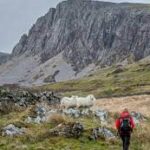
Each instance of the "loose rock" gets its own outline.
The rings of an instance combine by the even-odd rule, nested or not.
[[[140,122],[145,120],[145,118],[141,113],[137,112],[131,112],[131,116],[132,116],[135,123],[135,124],[139,124]]]
[[[19,128],[12,124],[9,125],[4,128],[3,127],[2,136],[12,136],[23,135],[25,133],[25,129],[23,128]]]
[[[68,123],[66,124],[61,124],[59,125],[55,128],[50,131],[50,134],[54,136],[63,136],[68,137],[79,138],[82,134],[84,130],[84,128],[82,124],[80,123]]]
[[[92,131],[92,133],[90,137],[91,140],[97,140],[97,139],[102,137],[106,139],[107,141],[107,139],[111,139],[116,138],[115,136],[109,129],[105,128],[94,128]]]

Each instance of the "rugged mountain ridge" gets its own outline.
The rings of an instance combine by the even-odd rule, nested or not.
[[[59,4],[56,9],[52,8],[46,15],[38,19],[31,29],[28,36],[27,35],[23,35],[18,45],[13,49],[13,55],[22,54],[25,52],[28,52],[32,54],[41,54],[42,61],[45,61],[55,56],[63,51],[63,55],[69,62],[75,66],[77,70],[83,69],[84,67],[93,62],[98,62],[99,64],[110,65],[118,61],[122,61],[131,54],[134,54],[136,61],[150,54],[149,36],[150,28],[150,23],[149,19],[150,15],[150,11],[140,7],[136,6],[131,7],[130,4],[118,4],[102,2],[91,1],[73,0],[69,0]]]
[[[150,46],[149,42],[150,36],[150,6],[142,4],[134,4],[124,3],[120,4],[86,0],[70,0],[59,3],[56,8],[51,8],[47,14],[38,19],[36,23],[33,25],[28,34],[24,34],[13,50],[12,55],[12,60],[20,58],[20,60],[28,59],[32,56],[34,58],[28,66],[32,66],[32,69],[27,68],[26,76],[31,76],[23,80],[28,80],[34,77],[39,79],[43,76],[42,80],[45,78],[51,79],[48,81],[55,81],[56,76],[58,77],[57,81],[65,80],[86,75],[89,71],[94,70],[96,66],[100,67],[109,66],[118,63],[127,61],[129,58],[135,61],[137,61],[149,55],[150,55]],[[55,62],[52,67],[52,62]],[[38,65],[33,66],[33,63]],[[40,70],[38,67],[40,63]],[[40,71],[40,77],[35,75],[39,75]],[[64,72],[67,72],[67,76]],[[19,66],[21,66],[21,62]]]

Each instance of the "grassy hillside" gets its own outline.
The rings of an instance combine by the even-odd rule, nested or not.
[[[98,127],[102,126],[99,120],[95,120],[93,116],[89,117],[81,118],[83,117],[77,119],[68,117],[64,118],[65,122],[70,122],[78,121],[84,125],[85,130],[82,136],[78,139],[74,138],[70,138],[60,137],[56,136],[54,137],[49,134],[49,130],[58,125],[51,121],[39,125],[39,124],[26,123],[25,119],[32,114],[33,108],[28,108],[20,112],[15,111],[8,114],[0,114],[0,131],[4,127],[9,124],[13,124],[19,127],[25,127],[27,130],[26,134],[22,136],[10,137],[0,135],[0,150],[65,150],[115,150],[121,150],[121,142],[119,138],[114,141],[108,141],[102,138],[96,141],[90,141],[88,137],[90,132],[92,128]],[[120,66],[115,66],[97,71],[97,72],[89,76],[79,80],[75,80],[47,85],[33,88],[35,90],[39,91],[48,90],[52,90],[61,94],[62,96],[67,95],[71,95],[75,94],[80,95],[86,95],[92,93],[98,98],[102,97],[106,97],[141,94],[150,92],[150,60],[143,60],[143,61],[130,65],[124,67]],[[109,121],[108,127],[111,131],[115,133],[114,126],[114,120],[117,112],[122,110],[122,108],[127,107],[132,111],[136,111],[140,112],[146,116],[146,121],[142,122],[138,125],[134,131],[131,144],[131,150],[148,150],[150,146],[150,115],[149,111],[150,101],[149,102],[150,96],[148,95],[139,96],[132,96],[117,98],[106,98],[98,100],[96,106],[100,108],[108,110],[111,117]]]
[[[85,132],[83,134],[79,139],[73,138],[67,138],[63,137],[51,136],[48,131],[57,125],[51,122],[40,124],[28,124],[24,122],[24,119],[31,113],[29,108],[25,111],[19,112],[15,112],[5,115],[0,115],[0,129],[9,124],[12,123],[20,127],[24,127],[28,130],[26,134],[22,136],[11,137],[1,136],[0,134],[0,149],[3,150],[57,150],[100,150],[98,149],[105,150],[120,150],[121,148],[121,142],[119,138],[118,138],[114,141],[105,140],[102,138],[96,141],[90,141],[88,138],[90,132],[90,128],[97,127],[101,126],[100,125],[100,121],[96,121],[92,118],[82,118],[75,120],[74,120],[70,118],[65,118],[66,123],[67,122],[71,120],[72,121],[79,121],[83,124],[85,128]],[[150,139],[150,135],[149,120],[144,123],[138,125],[134,131],[131,144],[131,150],[148,150],[150,145],[149,141]],[[111,120],[110,127],[109,127],[114,133],[114,120]],[[115,114],[111,113],[110,112],[111,117],[115,116]]]
[[[137,63],[132,64],[124,67],[120,66],[115,66],[108,68],[102,69],[95,73],[89,76],[82,79],[63,82],[50,84],[48,85],[43,86],[34,88],[36,90],[52,90],[56,92],[60,92],[63,95],[71,95],[75,94],[80,95],[86,95],[90,93],[94,94],[97,98],[103,97],[120,96],[132,95],[139,94],[150,93],[150,61],[148,58],[147,60],[143,60]]]

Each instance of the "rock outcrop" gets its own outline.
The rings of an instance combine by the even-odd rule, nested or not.
[[[94,140],[98,140],[100,138],[105,138],[107,140],[111,139],[115,139],[116,137],[114,133],[108,129],[106,128],[94,128],[93,130],[92,128],[92,133],[90,137],[89,138],[89,139]]]
[[[131,112],[131,114],[135,123],[136,124],[140,124],[142,122],[146,121],[146,119],[143,114],[142,114],[138,112]]]
[[[55,136],[64,136],[70,138],[68,137],[79,138],[81,136],[84,130],[84,128],[82,124],[81,123],[71,122],[70,123],[66,123],[58,125],[58,126],[53,129],[50,130],[50,135]]]
[[[150,37],[149,32],[150,23],[149,18],[150,14],[147,8],[139,4],[139,6],[132,4],[119,4],[86,0],[69,0],[58,4],[55,10],[53,7],[46,15],[38,19],[37,21],[30,30],[28,35],[23,35],[20,41],[16,46],[13,51],[13,56],[21,55],[26,52],[33,55],[40,53],[41,57],[41,61],[43,62],[55,56],[63,51],[63,55],[66,60],[73,65],[75,70],[79,71],[85,67],[89,64],[94,63],[98,63],[101,65],[111,65],[117,62],[122,61],[131,55],[133,55],[136,61],[150,54],[150,49],[149,42]]]
[[[9,124],[9,125],[3,128],[2,135],[5,136],[9,136],[14,137],[12,136],[17,136],[25,134],[25,128],[19,128],[12,124]]]
[[[38,103],[45,103],[50,106],[55,106],[59,104],[60,104],[60,99],[57,95],[52,92],[42,92],[37,94],[37,93],[32,92],[20,89],[21,90],[15,89],[17,90],[1,89],[0,90],[0,113],[10,113],[10,112],[15,110],[16,109],[18,110],[19,108],[24,109],[28,107],[29,106],[34,105]],[[43,116],[44,113],[46,113],[46,108],[42,107],[43,106],[38,106],[36,111],[38,115],[39,116]]]

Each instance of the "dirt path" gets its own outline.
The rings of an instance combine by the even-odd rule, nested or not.
[[[124,108],[128,108],[131,111],[135,111],[140,112],[144,115],[146,116],[150,116],[150,95],[139,95],[137,96],[131,96],[115,98],[106,98],[98,99],[96,102],[96,106],[94,107],[99,107],[105,109],[106,109],[112,112],[119,112],[123,110]]]

